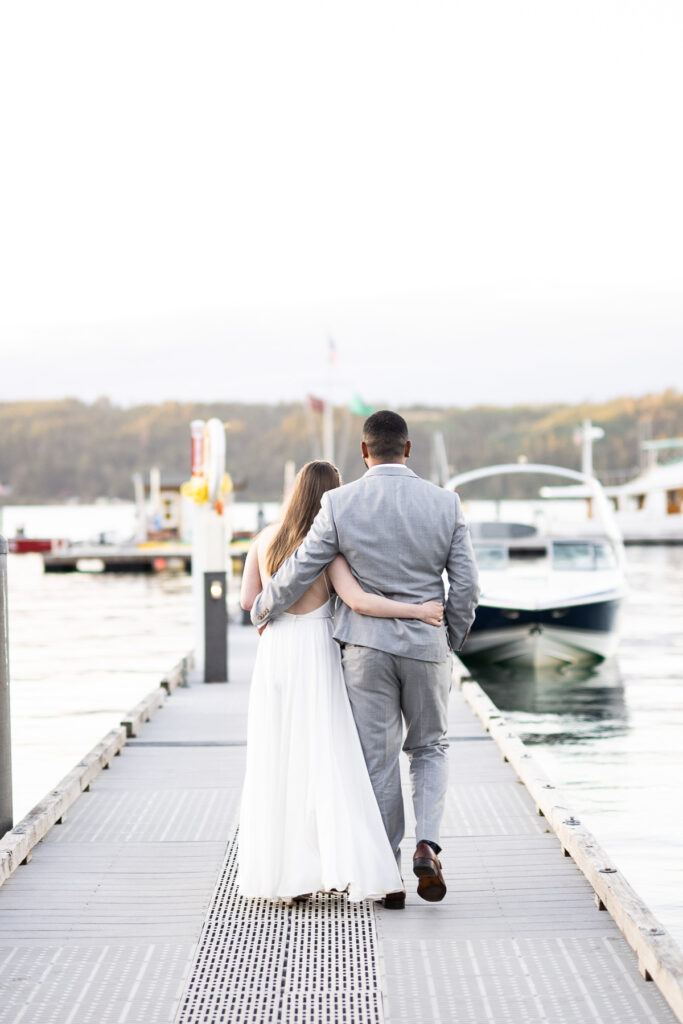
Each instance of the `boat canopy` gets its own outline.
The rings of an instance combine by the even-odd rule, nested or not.
[[[617,544],[622,544],[622,536],[610,503],[600,482],[594,477],[569,468],[533,463],[512,463],[488,466],[454,475],[444,486],[448,489],[455,490],[459,487],[477,480],[506,475],[547,475],[563,477],[580,483],[586,490],[586,496],[593,499],[593,506],[606,535]]]

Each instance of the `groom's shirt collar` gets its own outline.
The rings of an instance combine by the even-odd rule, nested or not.
[[[399,475],[406,472],[413,476],[417,476],[405,463],[382,463],[374,466],[368,469],[365,475]]]

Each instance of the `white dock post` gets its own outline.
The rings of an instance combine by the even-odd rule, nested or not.
[[[190,422],[191,440],[191,476],[189,496],[193,498],[191,531],[192,535],[192,580],[195,670],[204,678],[204,627],[203,604],[203,551],[200,545],[200,540],[204,535],[204,520],[206,507],[198,498],[197,490],[201,488],[203,475],[203,453],[205,421],[197,419]]]
[[[204,553],[202,541],[205,533],[204,523],[207,511],[206,507],[197,503],[193,505],[192,524],[192,586],[194,641],[194,653],[195,669],[202,679],[204,678],[204,638],[205,634],[204,619],[203,576],[204,575],[203,558]]]
[[[206,422],[197,419],[191,423],[192,450],[192,478],[187,491],[194,499],[192,538],[192,583],[194,609],[195,667],[205,682],[227,682],[227,565],[229,537],[223,505],[225,490],[225,429],[220,420],[214,418]]]
[[[141,473],[135,472],[133,476],[136,512],[136,529],[135,533],[136,541],[141,543],[147,540],[147,514],[143,478]]]
[[[150,505],[153,528],[155,531],[162,528],[161,511],[161,472],[158,466],[153,466],[149,472],[150,500]]]
[[[7,559],[8,545],[4,537],[0,536],[0,837],[13,828],[12,778],[9,678],[9,651],[7,597]]]
[[[225,517],[209,507],[206,513],[204,547],[203,594],[204,639],[204,682],[224,682],[228,680],[227,665],[227,551]]]

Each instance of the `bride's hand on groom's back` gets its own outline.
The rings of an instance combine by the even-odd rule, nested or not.
[[[431,625],[436,626],[442,625],[443,621],[444,606],[441,602],[433,601],[424,602],[420,607],[423,613],[420,616],[421,620]]]

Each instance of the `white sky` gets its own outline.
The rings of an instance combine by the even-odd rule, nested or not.
[[[369,401],[450,403],[577,400],[683,386],[683,59],[683,6],[679,0],[500,0],[393,2],[191,2],[38,0],[4,5],[0,27],[0,400],[71,395],[128,402],[165,399],[295,399],[324,388],[327,336],[335,337],[340,357],[337,399],[356,389]]]

